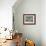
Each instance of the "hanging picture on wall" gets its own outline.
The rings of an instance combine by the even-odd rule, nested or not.
[[[35,25],[36,23],[36,14],[23,14],[23,24],[26,25]]]

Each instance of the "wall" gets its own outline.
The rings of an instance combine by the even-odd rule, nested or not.
[[[41,38],[42,42],[42,46],[46,46],[46,0],[42,0],[41,3],[41,23],[40,21],[41,25],[41,36],[42,40]]]
[[[10,29],[12,29],[12,8],[13,4],[17,1],[15,0],[0,0],[0,27],[6,27]]]
[[[20,5],[19,4],[17,8],[15,4],[14,6],[16,7],[13,8],[15,23],[14,21],[15,25],[15,30],[18,30],[18,32],[22,32],[23,33],[23,37],[29,39],[34,40],[36,45],[37,46],[41,46],[41,33],[40,35],[41,31],[41,28],[40,30],[41,26],[40,23],[40,19],[41,15],[40,17],[41,13],[41,1],[39,0],[23,0],[22,4],[21,2]],[[31,14],[36,14],[36,25],[24,25],[23,22],[23,15],[24,13]]]

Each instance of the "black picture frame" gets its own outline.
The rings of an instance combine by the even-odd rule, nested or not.
[[[23,24],[26,25],[35,25],[36,23],[36,14],[23,14]]]

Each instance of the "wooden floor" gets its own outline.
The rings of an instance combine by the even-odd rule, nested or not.
[[[7,41],[0,45],[1,46],[16,46],[15,41],[15,39],[11,40],[5,40]]]

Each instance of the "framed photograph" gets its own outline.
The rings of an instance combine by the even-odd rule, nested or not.
[[[23,24],[26,25],[35,25],[36,23],[36,14],[23,14]]]

